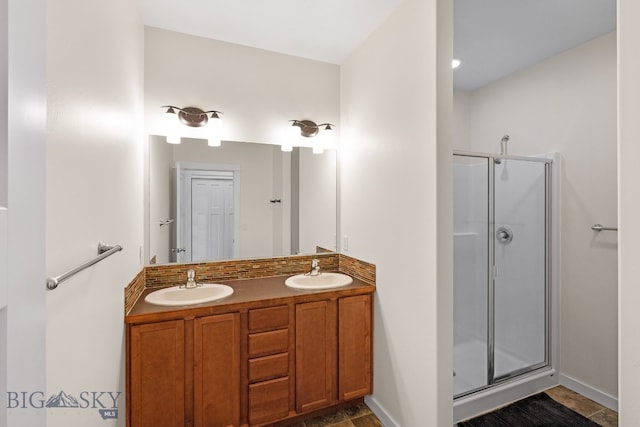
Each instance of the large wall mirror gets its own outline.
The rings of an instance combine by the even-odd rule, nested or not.
[[[206,140],[183,138],[181,145],[168,144],[163,136],[149,136],[147,263],[194,262],[244,258],[254,258],[312,253],[320,248],[335,251],[336,219],[336,151],[328,150],[321,154],[314,154],[310,148],[296,148],[291,152],[283,152],[279,145],[226,141],[219,147],[209,147]]]
[[[321,154],[314,154],[309,146],[316,146],[317,138],[309,138],[292,145],[305,145],[287,153],[281,150],[294,119],[339,124],[340,67],[336,65],[145,26],[144,106],[147,159],[145,253],[145,263],[192,262],[231,259],[244,259],[315,253],[318,247],[331,251],[336,250],[336,150],[326,150]],[[211,147],[180,124],[174,131],[181,136],[181,144],[166,143],[166,114],[163,105],[175,105],[182,108],[193,107],[223,112],[220,129],[221,147]]]

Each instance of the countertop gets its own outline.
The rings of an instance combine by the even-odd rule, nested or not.
[[[234,293],[223,299],[202,304],[183,306],[162,306],[150,304],[145,301],[146,295],[158,289],[146,289],[125,317],[125,323],[132,324],[203,316],[241,310],[293,302],[304,302],[323,299],[365,294],[375,292],[375,286],[355,278],[351,284],[343,287],[323,290],[302,290],[291,288],[285,285],[285,281],[290,275],[259,278],[216,281],[234,288]]]

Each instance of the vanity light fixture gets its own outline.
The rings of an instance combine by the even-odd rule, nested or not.
[[[220,135],[220,125],[222,112],[214,110],[205,111],[197,107],[187,107],[183,108],[167,105],[161,108],[166,108],[165,115],[165,122],[167,142],[174,144],[179,144],[182,132],[179,125],[181,124],[190,128],[203,128],[207,126],[206,131],[198,131],[194,137],[207,138],[209,146],[221,146]],[[191,136],[195,132],[190,132]]]
[[[289,130],[290,135],[289,140],[284,144],[282,144],[282,151],[291,151],[292,147],[296,145],[295,141],[299,141],[301,137],[308,138],[319,136],[319,140],[313,144],[313,154],[322,154],[325,147],[331,146],[333,143],[333,129],[334,125],[330,123],[325,123],[317,124],[310,120],[304,120],[290,120],[292,123]]]
[[[457,59],[454,58],[452,61],[452,69],[454,69],[458,68],[461,64],[461,60]]]

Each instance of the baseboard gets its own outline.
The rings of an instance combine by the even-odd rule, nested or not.
[[[560,373],[560,384],[608,408],[615,411],[618,411],[618,400],[617,398],[594,388],[582,382]]]
[[[384,427],[400,427],[399,425],[387,412],[377,401],[374,397],[369,395],[370,396],[365,396],[365,402],[367,405],[378,418],[381,422]]]

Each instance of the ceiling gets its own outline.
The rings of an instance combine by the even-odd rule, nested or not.
[[[377,28],[385,21],[401,0],[193,0],[136,0],[145,25],[243,45],[336,64],[344,62],[355,49]]]
[[[454,57],[462,60],[462,65],[454,71],[454,81],[457,89],[472,90],[561,52],[616,29],[616,0],[455,0],[454,39]]]
[[[376,29],[385,21],[402,0],[140,0],[136,1],[145,25],[336,64],[341,64]],[[616,21],[616,0],[455,0],[454,37],[454,56],[464,62],[454,73],[454,84],[458,89],[472,90],[589,40],[614,30]]]

